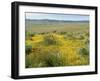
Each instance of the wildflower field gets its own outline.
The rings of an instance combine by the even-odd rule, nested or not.
[[[28,22],[26,22],[26,26],[25,37],[25,67],[28,68],[45,67],[50,67],[67,66],[74,66],[89,65],[89,23],[85,22],[87,23],[82,22],[76,23],[78,22],[66,23],[66,25],[64,21],[64,24],[60,23],[58,25],[56,21],[56,23],[49,24],[51,23],[41,24],[31,24],[30,26]]]

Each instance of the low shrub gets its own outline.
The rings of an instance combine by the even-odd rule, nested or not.
[[[57,45],[61,42],[57,39],[57,37],[52,34],[48,34],[44,35],[44,40],[43,41],[45,45]]]
[[[27,44],[25,46],[25,51],[26,55],[30,54],[32,51],[32,46]]]
[[[64,61],[65,62],[64,58],[63,58],[61,53],[57,52],[53,53],[52,51],[51,53],[47,54],[44,59],[45,62],[48,67],[63,66],[65,65]]]
[[[79,53],[79,54],[84,55],[89,55],[89,49],[87,48],[80,48]]]

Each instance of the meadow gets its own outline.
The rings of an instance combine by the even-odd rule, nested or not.
[[[69,66],[76,66],[89,65],[89,22],[74,22],[52,21],[43,20],[41,21],[34,21],[26,20],[25,27],[26,25],[25,36],[25,67],[27,68],[31,68],[48,67],[52,67]]]

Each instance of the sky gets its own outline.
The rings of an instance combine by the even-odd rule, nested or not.
[[[89,21],[89,15],[85,15],[73,14],[59,14],[45,13],[34,13],[26,12],[25,14],[25,18],[28,19],[32,19],[30,20],[34,19],[38,19],[36,20],[41,19],[46,19],[57,20],[61,20],[74,21]]]

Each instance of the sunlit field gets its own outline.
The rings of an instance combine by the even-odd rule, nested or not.
[[[60,23],[55,22],[51,23],[52,22],[47,23],[37,24],[38,21],[36,21],[33,24],[34,21],[26,20],[25,41],[25,67],[27,68],[31,68],[48,67],[52,67],[69,66],[76,66],[89,65],[89,22],[63,22],[65,23],[59,22]]]

